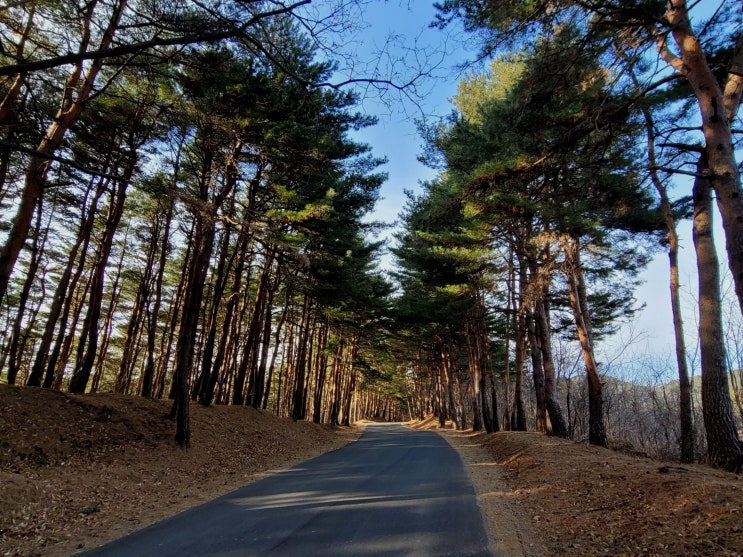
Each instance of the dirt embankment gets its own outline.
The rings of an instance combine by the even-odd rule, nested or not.
[[[566,556],[678,556],[739,557],[743,555],[743,481],[740,476],[716,470],[706,466],[661,462],[533,433],[503,432],[488,435],[456,432],[446,429],[443,434],[460,452],[467,464],[480,495],[484,515],[496,548],[506,557]]]
[[[49,390],[0,386],[0,556],[61,556],[104,543],[189,507],[214,498],[263,475],[347,444],[358,437],[357,429],[334,430],[306,422],[295,422],[247,407],[191,407],[192,448],[184,452],[173,443],[174,425],[166,419],[170,406],[169,401],[153,401],[135,397],[108,394],[76,396]]]
[[[263,475],[350,442],[358,437],[358,429],[335,430],[304,422],[295,422],[243,407],[192,407],[192,449],[183,452],[173,444],[173,426],[166,418],[170,403],[109,394],[76,396],[46,390],[0,386],[0,556],[60,556],[100,544],[233,489]],[[703,466],[665,463],[531,433],[502,432],[490,435],[445,431],[441,433],[459,450],[479,491],[481,505],[495,548],[505,557],[568,556],[743,556],[743,484],[740,477]],[[437,428],[429,421],[416,427]]]

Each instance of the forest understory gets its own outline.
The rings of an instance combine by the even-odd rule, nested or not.
[[[356,440],[359,428],[335,428],[281,418],[243,406],[192,407],[193,447],[185,451],[176,447],[167,415],[170,403],[122,395],[72,395],[52,390],[0,386],[0,501],[0,556],[63,556],[97,545],[229,491],[263,475]],[[730,556],[743,555],[743,490],[740,477],[701,465],[682,466],[531,433],[504,432],[487,435],[446,429],[442,433],[466,461],[478,491],[494,547],[507,557],[607,555]],[[414,426],[436,428],[431,420]]]

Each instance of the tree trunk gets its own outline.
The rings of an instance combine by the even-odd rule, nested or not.
[[[532,365],[532,373],[535,393],[536,411],[536,431],[542,433],[547,433],[547,407],[544,386],[544,372],[541,347],[540,348],[541,341],[537,334],[534,311],[526,319],[528,332]]]
[[[19,298],[16,315],[11,332],[11,337],[7,357],[8,366],[7,381],[9,385],[15,384],[20,365],[20,361],[22,349],[21,344],[21,332],[24,314],[33,283],[36,277],[44,244],[46,243],[46,231],[43,241],[41,240],[42,232],[41,228],[42,222],[42,203],[40,198],[37,213],[37,220],[31,250],[29,266]]]
[[[119,285],[121,280],[124,261],[126,254],[128,235],[128,229],[124,238],[121,254],[111,288],[110,298],[102,330],[103,334],[97,354],[90,391],[94,393],[98,391],[105,369],[106,358],[110,342],[114,317],[116,313],[118,304],[120,300],[120,290]]]
[[[146,308],[147,316],[146,322],[147,334],[147,356],[142,378],[141,396],[147,398],[153,398],[156,372],[155,357],[155,351],[157,327],[162,301],[162,292],[166,265],[170,249],[170,232],[174,209],[174,198],[169,191],[165,201],[167,203],[166,207],[162,207],[162,197],[158,203],[158,207],[166,213],[163,218],[162,231],[160,238],[160,251],[154,289],[154,301],[151,309],[148,304]],[[176,151],[171,187],[175,190],[178,180],[182,150],[185,139],[181,138]]]
[[[141,276],[127,326],[122,349],[122,357],[114,386],[114,392],[121,393],[126,393],[130,387],[134,361],[135,347],[138,343],[137,339],[141,337],[140,331],[145,327],[146,308],[151,294],[152,276],[155,258],[158,251],[160,236],[159,221],[156,220],[148,245],[146,257],[145,267]]]
[[[232,405],[253,404],[251,388],[255,388],[255,381],[253,363],[258,357],[257,349],[261,334],[268,287],[268,276],[273,259],[266,259],[257,288],[256,296],[248,329],[243,355],[236,376]],[[247,399],[245,392],[246,380],[248,384]]]
[[[249,235],[245,232],[241,232],[235,251],[237,260],[234,268],[231,290],[227,302],[222,323],[220,323],[221,333],[217,347],[217,352],[213,360],[210,364],[208,380],[203,385],[198,398],[199,403],[205,406],[210,406],[214,398],[215,390],[222,372],[226,354],[232,332],[232,325],[237,313],[241,290],[243,286],[242,281]],[[206,372],[202,368],[202,373]]]
[[[112,192],[110,205],[105,226],[93,266],[93,276],[88,303],[88,309],[79,341],[78,355],[74,372],[69,384],[69,391],[73,393],[81,393],[85,392],[96,357],[98,346],[98,323],[100,316],[104,288],[105,272],[113,243],[114,236],[123,213],[125,199],[128,185],[136,167],[137,157],[136,152],[131,152],[124,171],[123,177],[116,190]]]
[[[192,390],[191,397],[194,401],[201,400],[202,392],[206,390],[210,378],[218,329],[225,327],[218,319],[231,263],[235,256],[235,251],[230,258],[228,256],[231,237],[230,229],[228,228],[223,231],[218,250],[218,259],[217,268],[211,290],[211,301],[204,310],[207,316],[204,321],[205,337],[202,341],[201,367],[200,372]]]
[[[44,372],[50,353],[56,325],[64,308],[70,305],[65,303],[68,291],[73,292],[82,270],[95,219],[98,203],[105,190],[104,181],[99,179],[95,193],[86,213],[83,214],[75,243],[73,245],[58,283],[50,306],[45,325],[27,383],[30,386],[41,386],[44,376]],[[73,268],[79,252],[83,254],[77,273],[73,274]],[[60,321],[60,330],[63,335],[67,320],[66,317]],[[87,199],[82,203],[83,207],[87,207]],[[48,388],[51,384],[45,381],[44,386]]]
[[[25,180],[18,208],[5,243],[0,250],[0,303],[4,298],[15,263],[28,235],[34,208],[43,192],[50,163],[48,156],[54,154],[69,129],[79,118],[91,94],[97,77],[104,63],[104,59],[96,59],[89,63],[87,70],[83,76],[84,62],[79,62],[74,65],[65,83],[62,104],[36,149],[37,154],[31,156],[25,173]],[[118,4],[114,7],[106,29],[102,33],[98,48],[105,49],[111,44],[128,0],[119,0]],[[88,49],[93,17],[97,1],[87,3],[82,23],[82,31],[81,50]]]
[[[643,113],[646,124],[648,140],[648,159],[651,167],[650,176],[660,199],[662,212],[667,232],[670,275],[669,283],[673,324],[675,340],[675,351],[679,380],[680,461],[691,464],[694,460],[694,436],[692,395],[687,362],[680,294],[679,265],[678,257],[679,247],[679,240],[670,200],[665,187],[658,175],[655,151],[655,127],[652,115],[647,108],[643,108]],[[639,89],[639,84],[633,74],[632,79]]]
[[[274,349],[271,357],[271,361],[268,368],[268,375],[262,405],[263,410],[267,409],[268,403],[273,377],[276,362],[279,350],[281,335],[288,316],[288,311],[290,306],[291,294],[291,288],[287,287],[284,294],[286,302],[279,321],[274,332]],[[277,389],[277,400],[278,398],[280,389]]]
[[[667,17],[680,55],[677,59],[666,51],[662,51],[666,60],[687,79],[694,92],[700,111],[705,142],[704,150],[705,160],[704,169],[710,185],[717,194],[717,203],[722,219],[722,226],[725,234],[728,261],[740,307],[743,312],[743,198],[741,194],[740,173],[736,162],[730,123],[737,111],[743,86],[743,33],[738,35],[727,84],[724,92],[706,58],[699,40],[691,28],[686,0],[679,0],[673,3],[668,2]]]
[[[703,178],[705,159],[701,156],[698,167],[699,176],[695,181],[693,190],[694,206],[694,217],[693,236],[697,262],[699,286],[699,332],[702,374],[702,404],[708,449],[708,464],[733,472],[739,472],[743,466],[743,448],[738,437],[732,409],[726,372],[726,359],[721,310],[721,297],[719,287],[719,264],[713,241],[710,180]]]
[[[310,341],[311,321],[311,313],[313,308],[313,304],[309,296],[305,296],[302,319],[300,327],[296,359],[294,366],[295,370],[291,417],[295,420],[303,420],[306,416],[306,409],[307,393],[306,382],[308,345]]]
[[[603,394],[599,371],[594,354],[592,325],[587,300],[586,287],[581,265],[579,240],[575,238],[565,239],[564,249],[565,255],[565,270],[567,277],[570,303],[580,342],[586,370],[589,399],[589,444],[608,447],[603,412]]]
[[[345,342],[341,339],[338,343],[334,356],[333,363],[331,369],[331,394],[329,403],[328,422],[334,427],[339,424],[339,419],[341,400],[341,382],[343,366]]]
[[[482,394],[483,376],[481,355],[479,351],[479,337],[480,332],[474,322],[476,316],[465,324],[465,333],[468,352],[469,365],[472,377],[471,378],[473,403],[473,431],[482,431],[485,427],[485,423]]]
[[[315,362],[315,389],[313,399],[313,423],[319,424],[322,420],[322,405],[327,373],[327,358],[324,353],[327,343],[329,332],[329,328],[327,322],[323,321],[320,325],[317,335],[317,344]]]
[[[176,420],[176,442],[183,448],[190,447],[189,396],[189,375],[191,371],[206,277],[213,248],[215,232],[214,216],[203,212],[197,207],[195,234],[193,238],[194,248],[188,269],[176,348],[176,362],[174,372],[174,408],[171,414]]]
[[[352,341],[348,356],[348,371],[347,375],[348,379],[346,387],[344,390],[341,425],[344,426],[350,426],[351,420],[351,407],[353,396],[357,381],[357,372],[355,368],[355,363],[358,352],[358,337],[354,337]]]
[[[265,385],[265,361],[262,356],[268,348],[267,344],[270,340],[270,327],[272,318],[271,305],[273,301],[272,280],[274,256],[273,250],[268,252],[260,280],[259,288],[263,291],[260,302],[260,310],[253,316],[257,319],[251,320],[251,329],[249,333],[251,342],[250,349],[250,379],[246,404],[258,409],[262,398]],[[255,331],[251,330],[254,325]],[[263,350],[260,348],[263,343]],[[268,327],[268,333],[265,332]],[[263,366],[260,365],[263,360]]]
[[[168,324],[161,338],[160,347],[155,377],[153,397],[158,399],[164,397],[164,390],[168,368],[171,360],[171,354],[181,315],[181,309],[185,301],[186,292],[188,287],[189,266],[195,247],[194,239],[196,232],[196,219],[194,218],[188,234],[185,240],[186,250],[175,298],[169,309]],[[171,387],[171,395],[175,393]],[[172,387],[176,384],[173,382]]]
[[[544,385],[545,401],[549,422],[547,434],[567,438],[568,432],[560,405],[557,399],[556,382],[556,374],[551,342],[551,334],[549,314],[549,305],[546,290],[535,304],[536,331],[540,338],[540,347],[544,372]]]
[[[527,321],[524,294],[527,283],[527,270],[524,261],[519,256],[519,275],[518,300],[515,306],[516,310],[514,342],[515,357],[514,361],[515,375],[515,380],[513,398],[513,409],[514,417],[511,421],[512,429],[516,431],[526,431],[526,416],[523,392],[523,382],[527,345]]]

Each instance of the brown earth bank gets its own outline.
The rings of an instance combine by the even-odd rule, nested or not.
[[[118,395],[71,395],[53,391],[0,385],[0,556],[62,556],[97,545],[229,491],[259,477],[356,440],[359,429],[333,429],[304,422],[296,422],[244,407],[192,407],[192,448],[184,452],[173,444],[174,426],[166,419],[170,403]],[[665,463],[531,433],[504,432],[488,435],[444,429],[441,433],[461,453],[476,486],[494,547],[504,557],[609,555],[708,556],[743,556],[743,490],[740,477],[703,466]],[[429,421],[413,426],[437,428]]]
[[[739,476],[702,465],[691,465],[657,461],[535,433],[503,432],[488,435],[444,430],[442,434],[460,453],[468,464],[495,547],[506,556],[680,556],[743,556],[743,482]],[[509,538],[509,530],[516,535]]]
[[[174,443],[174,426],[167,418],[171,403],[115,394],[73,395],[43,389],[0,385],[0,556],[62,556],[109,541],[182,510],[214,498],[262,476],[327,451],[339,448],[359,437],[357,428],[332,428],[305,422],[296,422],[246,407],[209,407],[191,405],[192,448],[182,451]]]

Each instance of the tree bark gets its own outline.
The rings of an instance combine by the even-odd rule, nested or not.
[[[552,349],[549,313],[549,305],[546,290],[535,304],[536,331],[540,338],[539,346],[542,353],[542,360],[544,372],[544,387],[546,410],[550,421],[546,432],[550,435],[561,437],[568,437],[568,431],[557,396],[556,383],[556,373]]]
[[[217,346],[217,352],[210,366],[208,379],[203,385],[198,399],[199,403],[205,406],[210,406],[214,398],[216,387],[223,370],[223,366],[232,331],[232,323],[236,316],[240,297],[240,292],[243,287],[242,281],[245,264],[247,257],[247,248],[250,235],[244,229],[239,236],[237,245],[235,249],[236,259],[231,288],[225,309],[223,321],[220,325],[221,333]]]
[[[114,392],[121,393],[126,393],[130,387],[136,346],[142,330],[145,326],[147,305],[151,294],[152,282],[155,258],[158,251],[160,238],[160,223],[157,219],[152,229],[147,249],[145,267],[139,281],[137,290],[127,326],[122,349],[122,357],[114,385]]]
[[[190,447],[189,394],[189,377],[194,355],[194,349],[197,333],[205,280],[213,247],[214,235],[214,227],[213,216],[198,212],[196,218],[196,226],[193,240],[195,246],[189,262],[184,294],[184,302],[181,314],[176,351],[176,360],[174,372],[174,405],[171,415],[176,421],[176,442],[183,448]]]
[[[78,120],[93,90],[95,81],[103,65],[103,59],[98,59],[91,63],[83,76],[83,61],[75,63],[66,81],[61,106],[36,149],[37,154],[31,156],[25,173],[25,180],[18,207],[5,243],[0,250],[0,302],[5,296],[9,281],[18,256],[28,236],[34,208],[43,191],[50,162],[49,156],[56,151],[70,127]],[[101,37],[99,47],[105,49],[111,44],[128,0],[119,0],[118,4],[114,6],[108,24]],[[80,48],[81,52],[87,51],[89,45],[93,15],[98,1],[88,2],[82,24],[83,33]]]
[[[565,239],[564,249],[565,257],[565,270],[567,277],[570,303],[581,347],[586,370],[589,399],[589,443],[600,446],[607,447],[608,443],[605,431],[603,389],[597,364],[594,356],[592,323],[587,302],[586,285],[581,265],[579,240],[575,238]]]
[[[314,305],[309,296],[305,295],[301,326],[300,327],[296,359],[294,366],[295,373],[293,389],[291,417],[295,420],[304,420],[306,416],[307,387],[306,382],[308,345],[310,341],[311,321],[312,323],[311,315]]]
[[[726,368],[726,358],[721,311],[721,298],[719,286],[719,264],[714,245],[712,223],[711,181],[699,176],[695,181],[693,190],[694,211],[693,237],[697,261],[699,288],[699,332],[702,374],[702,404],[708,449],[708,464],[733,472],[739,472],[743,466],[743,448],[738,437],[731,404]],[[701,157],[699,163],[700,176],[704,175],[705,158]]]
[[[93,265],[93,274],[88,303],[88,308],[79,341],[78,355],[74,372],[69,384],[69,391],[73,393],[82,393],[86,390],[97,352],[99,339],[98,326],[104,289],[105,271],[111,251],[113,240],[123,212],[128,185],[136,167],[137,157],[136,151],[132,151],[128,156],[122,179],[111,196],[111,200],[105,226]]]
[[[257,288],[256,296],[250,321],[248,328],[244,351],[236,376],[232,404],[235,405],[252,404],[253,400],[250,388],[254,387],[255,377],[248,373],[253,371],[252,363],[258,358],[257,348],[261,335],[263,319],[268,293],[268,276],[272,261],[267,255]],[[245,390],[246,380],[248,384],[248,392],[246,398]]]
[[[711,187],[717,194],[717,205],[722,218],[722,225],[725,235],[728,261],[740,307],[743,312],[743,197],[741,193],[740,173],[736,162],[730,123],[733,119],[739,105],[743,86],[743,33],[738,34],[727,81],[724,92],[707,60],[701,44],[690,24],[687,4],[685,0],[668,3],[667,16],[673,36],[678,48],[679,56],[675,58],[661,42],[660,51],[665,60],[685,77],[691,86],[698,104],[702,121],[702,130],[705,140],[704,150],[705,162],[702,168]]]
[[[694,437],[692,397],[686,353],[680,292],[679,265],[679,240],[670,200],[665,187],[658,175],[655,151],[655,126],[651,112],[646,108],[642,109],[647,129],[648,159],[651,167],[650,176],[660,199],[661,208],[667,232],[670,275],[669,283],[675,342],[675,351],[679,381],[680,461],[686,463],[692,463],[694,459]],[[636,78],[632,75],[633,81],[639,89],[639,84]]]
[[[191,393],[192,400],[197,401],[201,399],[203,393],[207,388],[211,373],[218,329],[225,327],[218,319],[231,263],[235,255],[234,251],[231,257],[228,256],[231,234],[229,228],[223,231],[218,250],[218,259],[216,275],[213,279],[211,301],[204,310],[207,315],[204,325],[206,331],[205,338],[202,342],[201,367],[199,374]]]
[[[127,249],[128,229],[124,237],[121,254],[110,290],[110,298],[102,329],[102,336],[97,352],[90,390],[93,393],[98,392],[99,387],[105,371],[106,357],[110,343],[114,318],[120,299],[121,291],[119,287],[122,275],[122,271]]]
[[[7,381],[9,385],[15,384],[20,365],[20,361],[22,349],[21,334],[23,319],[33,283],[36,279],[38,269],[40,261],[40,253],[46,240],[41,241],[42,232],[41,228],[42,222],[42,203],[41,198],[36,212],[37,216],[34,237],[31,247],[30,262],[19,298],[16,315],[11,331],[11,339],[8,347],[7,362],[8,367],[7,374]]]
[[[274,348],[268,370],[268,375],[262,405],[263,410],[267,409],[273,376],[276,362],[278,355],[281,335],[288,316],[288,311],[290,306],[291,294],[291,288],[287,287],[284,293],[286,301],[274,334]],[[280,388],[277,388],[277,400],[278,402]]]

